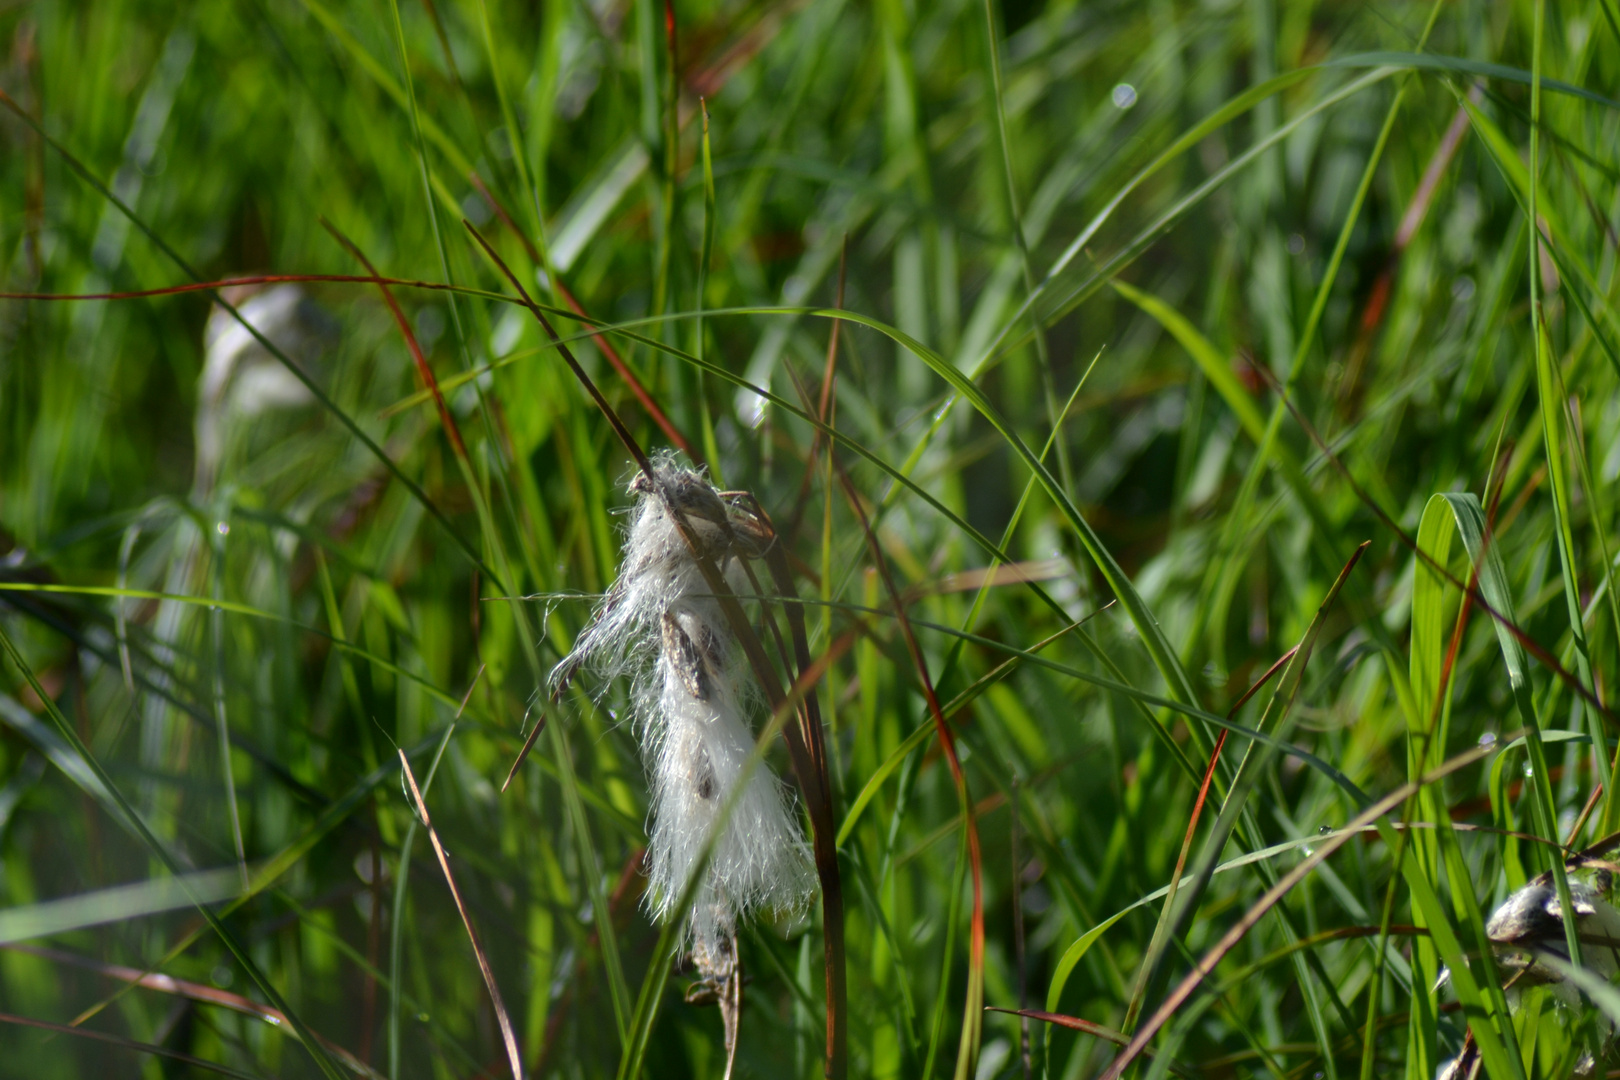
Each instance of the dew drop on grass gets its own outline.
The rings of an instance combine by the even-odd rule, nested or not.
[[[226,536],[230,534],[230,526],[228,522],[222,520],[217,523],[216,528],[219,535]]]
[[[1533,778],[1534,774],[1533,765],[1527,761],[1523,767],[1523,773],[1526,778]]]
[[[1111,93],[1112,103],[1121,110],[1126,110],[1132,107],[1137,101],[1137,93],[1134,87],[1127,83],[1116,84]]]
[[[1318,830],[1320,835],[1330,835],[1333,831],[1333,827],[1329,825],[1321,825]]]
[[[1481,748],[1488,748],[1493,747],[1497,740],[1496,735],[1491,732],[1486,732],[1479,737],[1478,744]]]

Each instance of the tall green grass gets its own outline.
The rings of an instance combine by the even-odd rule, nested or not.
[[[586,673],[554,704],[544,685],[615,575],[634,463],[625,443],[684,452],[771,514],[798,599],[807,649],[795,659],[790,608],[744,597],[786,705],[757,713],[767,765],[792,776],[781,738],[799,693],[819,706],[841,894],[848,1076],[1430,1076],[1472,1036],[1492,1077],[1562,1076],[1607,1031],[1613,992],[1572,1010],[1541,989],[1508,996],[1482,925],[1508,893],[1578,849],[1620,829],[1612,690],[1620,648],[1615,481],[1619,478],[1620,10],[1609,0],[1367,4],[624,0],[284,0],[174,5],[34,1],[0,6],[0,647],[0,1075],[500,1077],[512,1071],[475,934],[528,1076],[719,1077],[726,1066],[719,1010],[685,1002],[682,961],[640,905],[648,794],[623,686]],[[817,1077],[830,1067],[822,907],[802,918],[746,927],[738,1076]],[[290,404],[235,412],[204,394],[205,328],[247,291],[214,287],[239,275],[304,275],[303,340],[270,335],[303,384],[262,348],[237,390],[271,387]],[[607,403],[600,409],[513,285],[525,289]],[[417,816],[400,750],[433,824]]]

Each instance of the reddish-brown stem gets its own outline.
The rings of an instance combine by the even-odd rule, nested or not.
[[[677,448],[695,462],[702,464],[702,457],[674,424],[603,333],[592,333],[592,340],[650,417]],[[537,267],[546,267],[539,251],[530,239],[517,225],[506,209],[487,188],[475,171],[468,174],[469,179],[491,209],[523,246],[531,261]],[[554,270],[547,272],[558,296],[589,326],[594,322]]]
[[[983,970],[985,938],[981,847],[974,810],[952,732],[943,712],[903,600],[859,496],[846,472],[839,463],[836,455],[829,447],[829,455],[847,499],[859,520],[873,561],[893,605],[897,622],[920,683],[958,794],[966,836],[972,893],[969,945],[969,969],[975,975]]]
[[[444,399],[436,378],[411,328],[408,320],[386,284],[382,283],[375,267],[354,242],[350,240],[328,221],[322,217],[321,223],[378,281],[378,287],[405,340],[421,379],[434,398],[442,424],[458,457],[470,465],[466,448],[458,427]]]

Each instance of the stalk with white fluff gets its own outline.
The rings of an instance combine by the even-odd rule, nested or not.
[[[730,627],[699,566],[697,554],[709,557],[740,592],[743,559],[760,557],[775,539],[768,525],[739,501],[717,490],[702,473],[663,457],[630,484],[638,498],[619,576],[591,623],[552,679],[559,688],[582,664],[609,680],[623,674],[632,680],[635,725],[649,777],[651,795],[648,906],[657,920],[668,921],[739,779],[755,741],[746,718],[759,698]],[[761,911],[792,913],[802,910],[815,890],[808,850],[782,785],[768,768],[760,767],[748,778],[715,842],[686,926],[692,959],[707,988],[725,1005],[728,1050],[734,1050],[738,975],[735,940],[737,922]]]

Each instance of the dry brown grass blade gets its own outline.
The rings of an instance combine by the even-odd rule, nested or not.
[[[1026,1022],[1031,1019],[1042,1021],[1087,1034],[1117,1045],[1125,1045],[1128,1041],[1127,1036],[1117,1030],[1073,1016],[1030,1009],[1010,1009],[986,1005],[985,1010],[1018,1016]],[[1177,1063],[1170,1063],[1167,1068],[1174,1075],[1194,1080],[1199,1074]]]
[[[1449,760],[1433,771],[1403,785],[1373,804],[1345,825],[1343,829],[1319,843],[1311,853],[1256,901],[1243,916],[1205,955],[1136,1034],[1123,1051],[1100,1076],[1098,1080],[1117,1080],[1171,1017],[1186,1004],[1197,989],[1222,961],[1278,902],[1312,871],[1363,829],[1390,813],[1423,787],[1477,762],[1495,751],[1495,745],[1474,748]]]
[[[800,735],[808,775],[800,779],[812,825],[813,853],[822,890],[825,979],[827,998],[827,1076],[839,1080],[847,1072],[847,994],[842,887],[836,847],[837,826],[833,819],[832,793],[818,700],[813,686],[804,692],[799,705]],[[812,669],[802,605],[797,601],[793,580],[780,542],[767,551],[767,560],[789,624],[798,676],[801,680]]]
[[[830,425],[834,399],[834,390],[842,320],[832,319],[829,335],[828,349],[815,413],[822,425]],[[810,502],[809,496],[823,437],[822,428],[817,428],[812,434],[811,442],[800,487],[786,533],[790,546],[797,537],[804,513]],[[843,308],[847,273],[848,238],[846,234],[842,244],[834,307]],[[796,373],[788,368],[801,398],[808,405],[808,395]]]
[[[426,830],[469,938],[493,1005],[514,1080],[522,1080],[523,1074],[520,1053],[512,1024],[480,939],[468,913],[452,872],[445,850],[432,823],[407,757],[402,749],[399,753],[403,772],[407,780],[416,810]]]
[[[512,764],[499,790],[505,792],[532,750],[538,738],[544,729],[547,721],[545,710],[547,703],[546,695],[541,695],[538,699],[539,716]]]
[[[1469,129],[1469,116],[1466,108],[1459,106],[1450,125],[1433,152],[1420,181],[1403,214],[1388,256],[1370,291],[1362,311],[1357,337],[1350,351],[1339,393],[1341,404],[1352,406],[1358,395],[1362,370],[1373,339],[1383,321],[1393,290],[1394,279],[1405,251],[1425,219],[1441,181]],[[1481,89],[1476,85],[1469,97],[1477,103],[1481,96]]]

